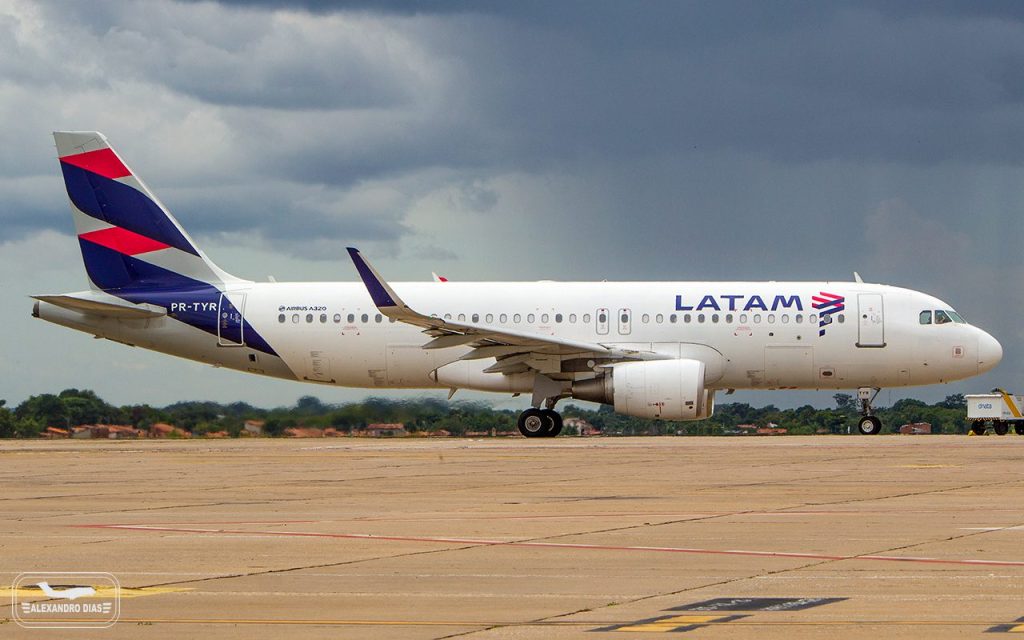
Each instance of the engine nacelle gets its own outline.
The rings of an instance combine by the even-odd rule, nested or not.
[[[619,363],[614,365],[606,375],[573,384],[573,397],[613,405],[615,412],[638,417],[669,420],[697,420],[710,417],[713,412],[714,392],[704,389],[705,367],[703,361],[688,359],[678,359]]]

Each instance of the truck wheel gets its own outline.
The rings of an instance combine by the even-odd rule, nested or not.
[[[984,435],[986,430],[986,426],[984,421],[975,421],[971,426],[971,430],[973,434],[978,436]]]
[[[993,428],[996,434],[1000,436],[1003,436],[1007,434],[1009,430],[1009,424],[1005,421],[1000,420],[993,422]]]
[[[1020,424],[1015,424],[1014,427],[1015,433],[1018,435],[1024,435],[1024,425]]]

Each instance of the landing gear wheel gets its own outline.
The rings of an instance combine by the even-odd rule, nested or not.
[[[551,420],[545,416],[543,411],[535,408],[531,408],[521,413],[516,424],[522,435],[528,438],[541,437],[547,436],[551,426]]]
[[[858,423],[858,432],[864,435],[875,435],[881,432],[882,425],[881,420],[874,416],[863,416]]]
[[[1019,424],[1015,424],[1017,425],[1014,425],[1014,430],[1017,435],[1024,435],[1024,425]]]
[[[549,430],[545,435],[548,437],[555,437],[562,431],[563,425],[563,420],[559,413],[551,409],[546,409],[541,411],[541,414],[547,422],[549,426]]]
[[[1006,435],[1009,431],[1009,425],[1006,421],[998,420],[993,422],[993,427],[994,431],[997,435],[1002,436]]]
[[[978,436],[985,435],[986,425],[984,421],[975,421],[971,426],[971,430],[974,435]]]

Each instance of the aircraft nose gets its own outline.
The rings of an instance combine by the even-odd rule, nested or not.
[[[1002,359],[1003,351],[999,342],[987,332],[979,330],[980,334],[978,340],[978,363],[979,373],[987,372],[997,366]]]

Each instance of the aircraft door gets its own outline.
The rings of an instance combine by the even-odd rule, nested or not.
[[[231,294],[234,300],[229,299],[226,294],[221,293],[218,304],[217,323],[218,347],[244,346],[244,310],[246,297],[246,293],[235,293]]]
[[[609,332],[610,321],[609,316],[609,311],[606,307],[597,309],[595,314],[596,330],[597,334],[602,335],[607,335]]]
[[[631,332],[631,309],[620,309],[618,313],[618,330],[621,335],[629,335]]]
[[[857,346],[864,348],[879,348],[887,346],[884,339],[884,319],[883,296],[879,294],[858,294],[858,339]]]

